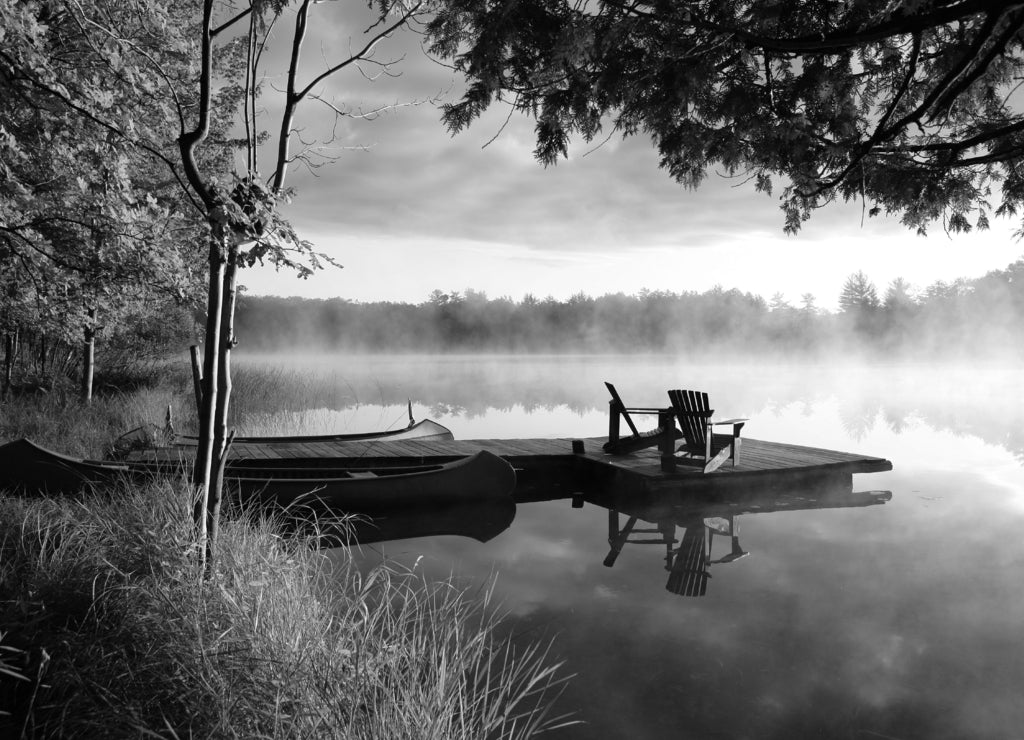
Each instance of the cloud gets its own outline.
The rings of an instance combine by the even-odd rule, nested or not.
[[[768,295],[780,290],[795,302],[803,292],[837,296],[845,277],[862,268],[880,287],[900,275],[921,286],[1002,267],[1019,255],[1005,222],[996,223],[991,234],[946,239],[939,228],[925,240],[909,232],[894,218],[865,218],[861,203],[837,203],[817,211],[796,237],[785,236],[778,196],[755,192],[752,183],[711,172],[696,192],[683,188],[658,167],[658,154],[646,136],[572,143],[569,159],[546,169],[535,161],[533,121],[497,104],[467,130],[453,137],[444,129],[439,108],[426,100],[444,90],[451,101],[462,85],[450,70],[425,57],[417,34],[401,33],[380,46],[379,59],[403,59],[393,68],[402,74],[369,82],[353,68],[323,84],[324,96],[354,109],[419,101],[366,120],[334,117],[329,108],[312,100],[302,104],[296,126],[305,141],[335,137],[334,161],[312,172],[295,163],[288,178],[298,197],[285,211],[301,234],[353,269],[325,280],[281,283],[279,276],[246,277],[256,291],[421,301],[437,286],[475,287],[496,294],[520,295],[527,290],[563,297],[580,290],[593,294],[650,289],[704,290],[716,284]],[[309,80],[358,43],[349,37],[370,24],[357,4],[325,4],[315,8],[314,35],[307,44],[302,79]],[[287,35],[282,27],[276,53],[280,59],[287,50]],[[385,274],[390,278],[372,287],[372,277]]]

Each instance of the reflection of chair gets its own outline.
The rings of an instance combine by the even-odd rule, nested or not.
[[[706,595],[711,565],[733,562],[749,554],[743,550],[738,541],[738,527],[732,514],[701,519],[701,513],[687,515],[679,522],[684,530],[679,547],[675,549],[677,525],[670,517],[654,522],[655,528],[637,528],[637,524],[646,523],[636,516],[629,516],[623,526],[619,526],[620,511],[608,509],[608,541],[610,549],[603,562],[606,567],[613,567],[626,544],[659,545],[665,548],[665,568],[669,573],[666,589],[678,595],[697,597]],[[732,545],[730,553],[716,560],[710,558],[715,534],[730,537]]]
[[[704,518],[704,524],[708,534],[708,552],[709,564],[724,564],[733,562],[749,555],[748,551],[743,550],[738,538],[739,530],[738,524],[732,514],[725,517]],[[710,560],[715,534],[722,536],[729,536],[731,541],[731,548],[729,553],[715,560]]]
[[[740,443],[740,431],[747,419],[732,419],[720,421],[712,421],[713,410],[709,408],[707,393],[682,390],[669,390],[668,394],[672,404],[672,408],[678,420],[684,441],[679,450],[704,461],[703,472],[708,473],[714,471],[723,464],[725,460],[731,458],[734,465],[739,461]],[[714,425],[729,425],[733,427],[732,434],[713,434]]]
[[[675,557],[672,563],[666,589],[678,595],[696,597],[705,595],[710,574],[708,568],[708,554],[705,548],[705,529],[702,522],[698,521],[686,527],[680,546],[675,552]]]
[[[619,512],[610,509],[608,515],[608,541],[610,548],[609,553],[602,563],[607,567],[613,567],[621,551],[626,544],[649,544],[664,545],[666,549],[666,570],[670,567],[672,552],[672,546],[676,541],[674,537],[675,527],[671,522],[657,522],[657,529],[636,529],[638,518],[634,516],[628,518],[626,524],[620,529],[618,525]],[[657,534],[658,538],[654,539],[642,538],[638,539],[634,535],[650,535]]]
[[[628,454],[651,446],[662,445],[663,456],[671,456],[674,441],[679,435],[672,420],[672,409],[634,407],[626,408],[613,384],[604,382],[611,396],[608,440],[602,448],[612,454]],[[630,414],[657,414],[659,427],[640,433]],[[619,438],[619,416],[624,419],[632,434],[628,437]]]

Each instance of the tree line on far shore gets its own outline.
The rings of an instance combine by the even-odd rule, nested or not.
[[[854,351],[893,356],[950,357],[981,354],[1017,355],[1024,335],[1024,260],[976,279],[939,282],[918,291],[899,277],[880,290],[863,271],[850,276],[840,290],[838,311],[818,309],[815,296],[805,293],[797,306],[790,304],[780,293],[770,298],[719,286],[704,292],[643,291],[630,295],[619,293],[593,297],[579,293],[564,301],[527,295],[517,301],[507,297],[492,298],[474,289],[447,292],[436,290],[420,304],[245,295],[239,303],[237,320],[241,349],[258,352],[293,351],[320,353],[343,351],[374,352],[631,352],[714,353],[777,352],[807,356],[841,355]]]
[[[851,275],[840,289],[837,311],[819,309],[815,295],[804,294],[795,306],[779,294],[769,298],[719,286],[703,292],[642,291],[631,295],[620,293],[593,297],[579,293],[564,301],[527,295],[520,299],[492,298],[474,289],[446,292],[436,289],[422,304],[244,295],[238,306],[237,333],[241,351],[322,353],[343,352],[545,352],[616,353],[636,352],[695,353],[710,360],[725,353],[733,355],[778,353],[796,357],[844,357],[854,352],[896,358],[1019,357],[1024,346],[1024,266],[1024,259],[979,278],[935,283],[918,291],[901,278],[880,289],[862,271]],[[201,335],[202,314],[185,306],[153,303],[148,310],[140,304],[97,333],[99,384],[123,387],[153,380],[159,374],[161,358],[185,354]],[[40,325],[27,324],[5,333],[2,385],[26,388],[50,388],[61,378],[72,380],[80,375],[81,351],[71,338]]]

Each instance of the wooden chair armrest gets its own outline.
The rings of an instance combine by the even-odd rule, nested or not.
[[[648,407],[625,407],[624,410],[629,413],[646,414],[657,414],[666,411],[672,412],[671,409]]]
[[[743,423],[749,420],[748,418],[736,418],[732,419],[717,421],[708,422],[715,425],[732,424]]]

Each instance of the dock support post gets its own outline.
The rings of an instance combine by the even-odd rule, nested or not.
[[[609,401],[609,421],[608,442],[611,443],[618,441],[620,433],[620,418],[621,404],[613,399]]]
[[[671,472],[675,470],[675,423],[672,409],[663,409],[658,411],[659,422],[659,426],[662,430],[659,441],[659,450],[661,458],[661,470],[664,472]]]

